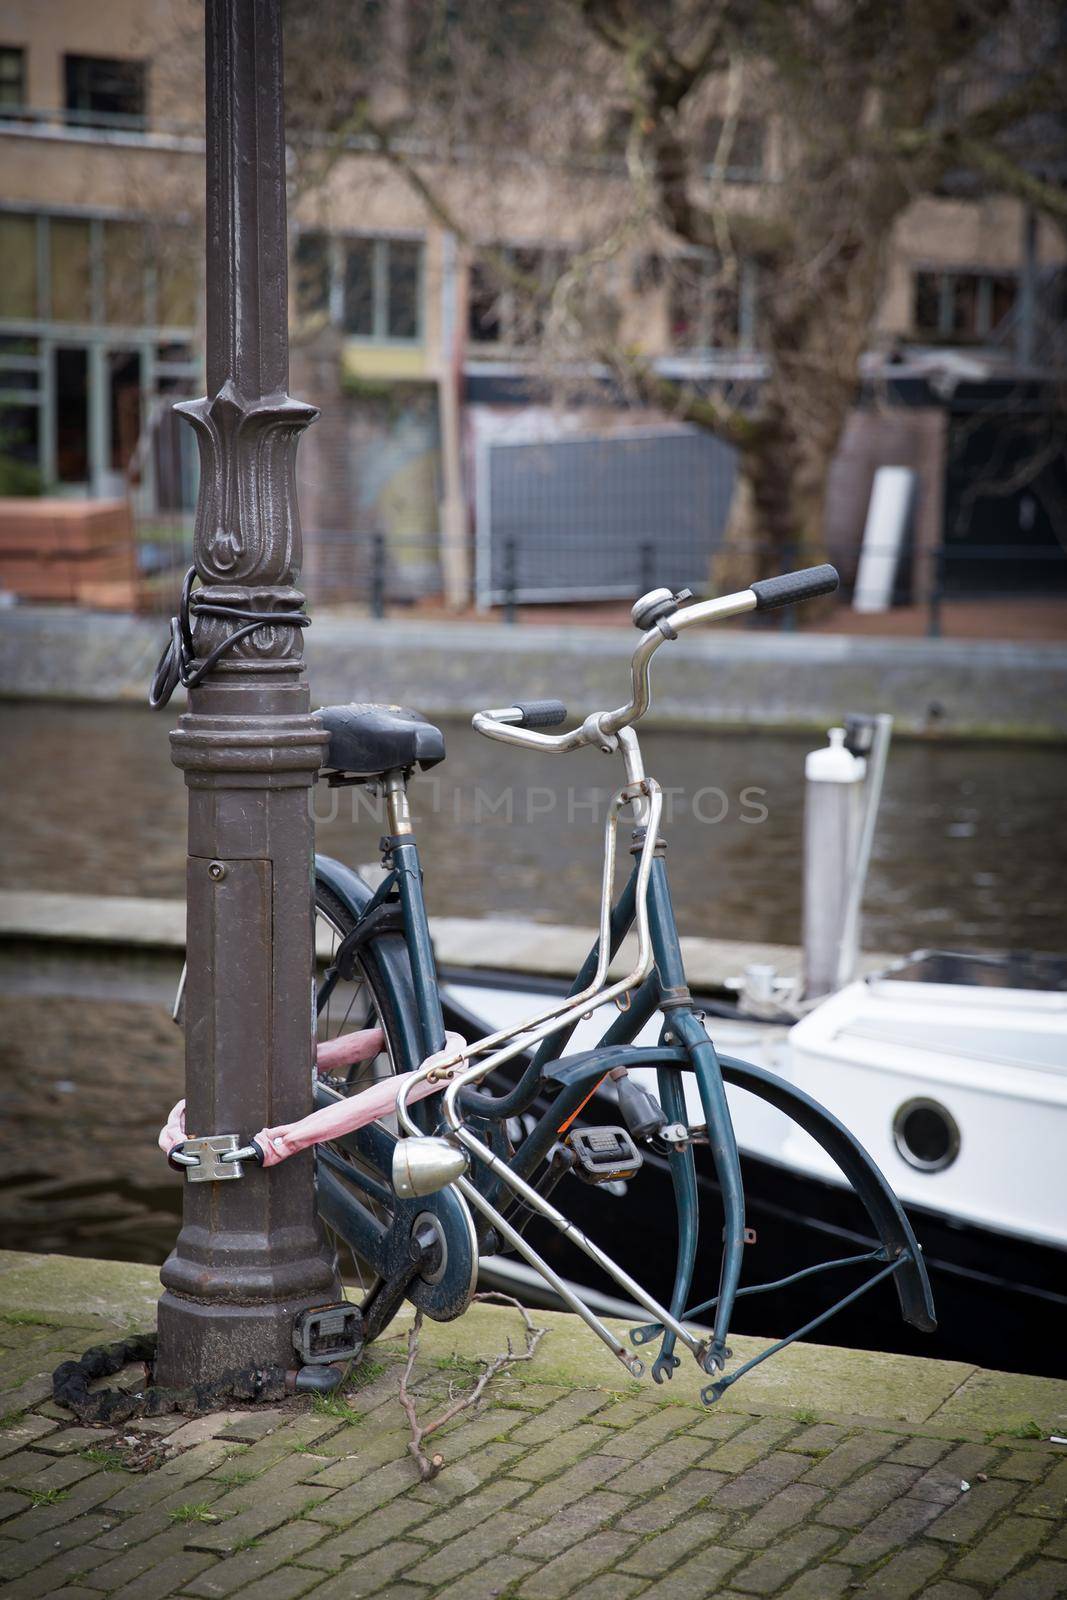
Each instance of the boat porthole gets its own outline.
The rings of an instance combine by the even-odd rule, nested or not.
[[[893,1120],[893,1137],[898,1153],[912,1167],[925,1172],[937,1172],[947,1169],[955,1160],[960,1150],[960,1130],[951,1113],[938,1101],[920,1097],[906,1101],[898,1109]]]

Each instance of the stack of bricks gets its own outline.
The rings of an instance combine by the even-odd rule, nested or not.
[[[40,499],[0,499],[0,589],[22,600],[67,603],[108,610],[131,610],[136,606],[138,588],[135,546],[130,508],[126,500]]]

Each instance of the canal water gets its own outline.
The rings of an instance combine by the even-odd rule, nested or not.
[[[1063,863],[1067,854],[1067,751],[1047,746],[929,743],[900,741],[891,752],[865,908],[864,937],[867,948],[903,953],[917,946],[1058,949],[1064,945]],[[0,707],[1,884],[8,889],[177,898],[184,892],[186,790],[169,758],[168,733],[175,716],[130,707],[32,703]],[[449,758],[411,786],[431,915],[527,917],[541,922],[594,923],[598,904],[601,825],[608,795],[621,779],[621,763],[591,750],[560,756],[511,749],[454,723],[445,727]],[[804,755],[815,743],[811,734],[652,732],[641,735],[647,770],[663,785],[672,892],[683,933],[792,944],[799,940]],[[319,849],[357,864],[375,860],[384,815],[362,789],[319,790],[313,795]]]
[[[154,1147],[159,1124],[181,1091],[181,1038],[169,1019],[164,995],[88,997],[73,980],[68,994],[0,991],[0,1241],[5,1246],[160,1262],[173,1242],[181,1190]],[[867,900],[863,935],[868,948],[900,953],[921,945],[969,949],[1064,948],[1067,752],[1049,747],[899,743],[892,751]],[[1,885],[6,889],[178,898],[184,882],[185,790],[169,760],[167,733],[175,719],[134,708],[13,703],[0,708]],[[454,724],[446,728],[449,760],[412,786],[432,915],[529,917],[543,922],[593,923],[597,909],[601,822],[619,765],[594,752],[555,758],[507,749]],[[642,740],[648,770],[667,790],[669,865],[679,922],[684,933],[793,944],[799,936],[803,763],[811,735],[649,732]],[[359,789],[316,792],[318,848],[354,863],[374,861],[383,820]]]

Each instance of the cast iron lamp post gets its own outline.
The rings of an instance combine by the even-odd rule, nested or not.
[[[261,1128],[293,1120],[311,1110],[312,996],[312,825],[308,801],[326,738],[310,711],[300,626],[274,625],[254,630],[195,687],[171,743],[189,790],[187,977],[185,1002],[187,1125],[190,1135],[236,1134],[243,1144]],[[300,613],[304,598],[295,587],[302,550],[293,476],[297,440],[317,411],[288,396],[287,255],[281,25],[278,0],[206,0],[207,252],[207,397],[179,406],[196,430],[202,463],[193,559],[202,584],[197,601],[250,611]],[[293,1366],[292,1327],[295,1313],[341,1294],[317,1221],[310,1151],[268,1171],[246,1162],[239,1179],[186,1183],[182,1231],[162,1273],[156,1382],[169,1387],[219,1381],[228,1370]],[[201,614],[194,636],[201,660],[239,621]]]

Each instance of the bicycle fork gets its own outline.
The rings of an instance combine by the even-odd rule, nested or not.
[[[468,1151],[490,1169],[501,1182],[599,1266],[623,1290],[689,1350],[703,1370],[711,1373],[722,1369],[722,1358],[716,1357],[711,1342],[688,1329],[561,1212],[516,1173],[464,1125],[453,1131]],[[467,1200],[476,1207],[607,1346],[635,1377],[643,1375],[644,1366],[596,1316],[573,1289],[561,1279],[521,1233],[513,1227],[467,1177],[452,1180]]]
[[[726,1342],[742,1268],[745,1233],[744,1199],[739,1156],[718,1057],[701,1020],[694,1012],[679,1008],[671,1017],[670,1026],[691,1060],[706,1121],[709,1142],[723,1201],[724,1220],[722,1260],[714,1326],[709,1355],[720,1370],[730,1355]],[[669,1355],[666,1330],[662,1353]],[[689,1283],[685,1285],[683,1296],[688,1296]]]

